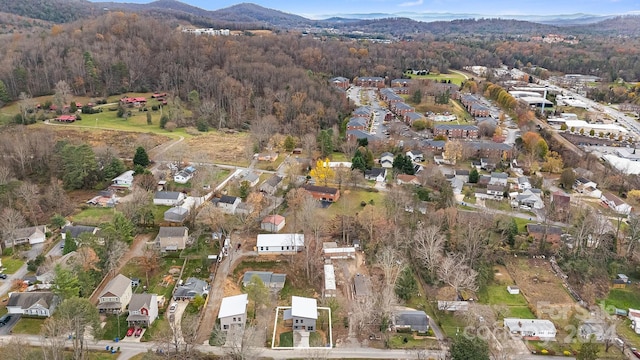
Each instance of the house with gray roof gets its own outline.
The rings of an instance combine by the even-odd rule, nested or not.
[[[238,197],[226,195],[222,195],[220,198],[216,198],[212,199],[214,205],[222,210],[222,212],[229,214],[234,214],[238,206],[241,202],[241,199]]]
[[[25,244],[36,244],[46,242],[46,238],[47,228],[45,224],[40,226],[35,226],[24,228],[17,229],[8,234],[4,243],[4,248]]]
[[[60,301],[59,297],[51,292],[28,292],[24,293],[14,292],[10,294],[6,307],[9,314],[17,314],[38,317],[50,317],[53,312]]]
[[[131,279],[121,274],[119,274],[111,280],[106,286],[98,298],[98,308],[99,312],[108,313],[119,313],[125,310],[129,304],[132,296],[132,292]]]
[[[184,201],[186,197],[184,193],[180,192],[168,191],[158,191],[154,194],[153,203],[154,205],[177,206],[181,205]]]
[[[158,316],[159,311],[158,306],[158,299],[156,294],[142,293],[144,294],[133,294],[128,306],[129,314],[127,318],[128,326],[142,326],[147,327],[151,325]]]
[[[71,239],[77,240],[82,234],[87,233],[94,235],[99,231],[99,228],[91,226],[77,225],[66,225],[61,230],[61,236],[63,240],[66,240],[67,235],[69,235]]]
[[[367,118],[367,119],[371,117],[372,113],[370,108],[366,107],[363,106],[358,108],[353,111],[353,116],[356,117],[362,117]]]
[[[176,206],[171,208],[164,212],[164,221],[176,223],[180,223],[184,222],[189,214],[189,210],[184,207]]]
[[[203,280],[198,279],[193,277],[189,277],[183,284],[178,286],[175,291],[173,295],[173,300],[192,300],[198,295],[207,297],[209,290],[209,285]]]
[[[508,174],[503,172],[492,172],[491,174],[491,178],[489,182],[490,185],[496,185],[507,186],[508,176]]]
[[[270,195],[274,195],[277,191],[281,185],[283,179],[284,178],[275,174],[274,174],[260,185],[260,191],[261,191]]]
[[[258,184],[260,178],[259,174],[253,171],[247,171],[249,170],[242,172],[240,176],[240,182],[242,182],[247,181],[251,187],[252,187]]]
[[[361,117],[353,117],[347,122],[346,129],[349,130],[356,130],[354,129],[361,130],[366,130],[368,122],[365,118]]]
[[[347,130],[346,133],[348,140],[367,139],[369,142],[381,140],[381,138],[379,138],[374,135],[364,131],[355,129],[353,130]]]
[[[178,227],[160,227],[159,232],[155,239],[155,243],[157,248],[162,252],[171,251],[176,251],[185,249],[188,238],[188,228],[182,226]]]
[[[433,130],[434,136],[443,136],[447,138],[452,138],[473,139],[478,138],[479,134],[479,130],[478,126],[468,125],[438,124],[439,125],[435,125]]]
[[[277,291],[283,288],[286,281],[286,274],[280,274],[271,272],[263,271],[246,271],[243,277],[243,286],[245,287],[250,283],[252,276],[258,276],[267,288]]]
[[[341,89],[347,89],[349,86],[349,79],[341,76],[340,76],[329,79],[330,83],[334,86]]]
[[[401,311],[397,311],[393,313],[393,326],[395,330],[402,329],[409,329],[416,332],[425,333],[429,330],[429,318],[424,311],[410,310],[403,310]]]

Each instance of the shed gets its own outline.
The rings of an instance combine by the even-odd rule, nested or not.
[[[520,294],[520,288],[514,285],[510,285],[506,287],[509,294],[513,295]]]

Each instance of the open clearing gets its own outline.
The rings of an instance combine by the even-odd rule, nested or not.
[[[466,79],[461,73],[455,72],[450,72],[452,73],[440,74],[416,75],[410,75],[412,79],[427,79],[439,82],[442,80],[451,80],[451,83],[461,86],[462,82]]]
[[[248,166],[252,155],[251,148],[251,140],[247,133],[237,133],[229,134],[219,131],[210,131],[206,133],[188,138],[184,141],[174,146],[165,153],[161,155],[161,160],[170,161],[186,161],[198,163],[208,163],[223,164],[239,166]]]

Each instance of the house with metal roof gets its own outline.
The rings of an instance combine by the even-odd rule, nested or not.
[[[246,314],[248,299],[248,294],[241,294],[236,296],[224,297],[222,300],[218,316],[221,330],[227,332],[227,331],[239,328],[243,328],[246,322],[247,314]]]
[[[171,208],[164,212],[164,221],[176,223],[180,223],[184,222],[189,214],[189,210],[184,207],[176,206]]]
[[[292,330],[303,330],[311,332],[316,330],[316,322],[318,317],[317,300],[312,298],[292,296],[292,303],[291,308],[284,311],[284,321],[291,320],[292,322]]]
[[[287,234],[258,234],[256,245],[258,255],[277,255],[294,254],[304,249],[304,234],[299,234],[289,233]]]

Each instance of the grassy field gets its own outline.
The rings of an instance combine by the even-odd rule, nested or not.
[[[396,349],[437,349],[439,345],[437,339],[415,339],[412,334],[397,334],[390,337],[388,344],[389,348]]]
[[[485,291],[481,292],[478,294],[480,302],[485,304],[494,305],[521,306],[526,306],[527,302],[522,294],[511,295],[507,290],[505,285],[491,285],[486,287]]]
[[[368,204],[373,201],[374,206],[383,206],[384,194],[376,191],[356,190],[346,190],[342,192],[338,202],[329,206],[326,210],[330,216],[334,216],[344,213],[353,214],[360,211],[364,208],[360,205],[363,201]]]
[[[84,209],[78,213],[72,216],[73,223],[80,225],[84,225],[97,226],[103,223],[111,222],[114,216],[115,212],[114,208],[90,207]]]
[[[518,234],[519,232],[521,234],[526,233],[526,225],[534,222],[523,218],[515,217],[514,218],[517,225],[518,230]]]
[[[112,340],[117,337],[121,339],[125,338],[128,327],[126,319],[128,315],[123,314],[119,316],[113,315],[108,315],[106,318],[106,323],[103,329],[103,340]],[[120,331],[118,334],[118,318],[120,325]]]
[[[630,308],[636,309],[640,309],[640,291],[636,288],[631,286],[624,289],[611,289],[608,296],[604,301],[605,307],[610,306],[614,306],[617,308],[626,310]]]
[[[416,75],[409,75],[414,79],[427,79],[439,82],[442,80],[451,80],[451,83],[455,84],[460,86],[465,79],[464,75],[454,72],[444,74],[440,74]]]
[[[13,334],[22,334],[35,335],[39,335],[41,327],[44,323],[45,319],[37,318],[21,317],[20,319],[13,328],[12,331]]]
[[[4,273],[8,274],[12,274],[16,272],[16,271],[25,263],[21,260],[6,256],[2,256],[2,267],[5,268]]]

